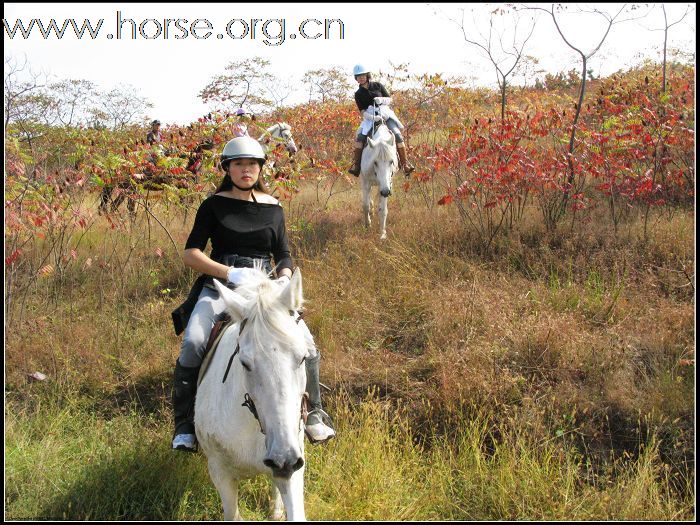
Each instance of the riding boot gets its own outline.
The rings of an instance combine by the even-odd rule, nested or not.
[[[357,146],[354,150],[354,158],[352,167],[348,170],[353,176],[359,177],[361,166],[362,148],[357,148]]]
[[[174,385],[172,398],[175,428],[174,436],[172,446],[173,449],[191,452],[197,452],[197,444],[194,423],[194,412],[197,383],[200,367],[183,367],[177,359],[174,374]]]
[[[399,158],[399,160],[405,175],[407,177],[413,172],[415,168],[407,159],[406,149],[405,146],[401,147],[397,146],[397,150]]]
[[[305,365],[307,377],[306,390],[309,396],[309,411],[305,427],[305,432],[311,443],[314,444],[324,442],[335,436],[335,431],[332,426],[332,422],[329,415],[322,408],[319,379],[320,357],[320,352],[315,357],[305,359]]]

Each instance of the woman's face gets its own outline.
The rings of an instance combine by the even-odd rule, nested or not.
[[[363,84],[367,83],[368,79],[366,74],[360,74],[362,75],[357,75],[355,78],[359,85],[363,85]]]
[[[258,160],[250,158],[244,158],[240,159],[235,159],[229,162],[228,167],[228,173],[234,184],[239,187],[245,189],[251,189],[257,183],[260,173],[260,166]]]

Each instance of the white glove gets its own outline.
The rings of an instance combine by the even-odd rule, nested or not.
[[[380,122],[382,119],[380,115],[374,115],[372,112],[366,111],[363,112],[363,117],[367,120],[373,121],[376,122]]]
[[[227,276],[228,283],[236,285],[240,285],[245,281],[252,275],[258,273],[256,269],[250,268],[238,268],[233,266],[229,268]]]
[[[391,97],[375,97],[374,100],[378,105],[389,105],[392,101]]]
[[[281,287],[285,287],[286,286],[290,283],[291,279],[286,275],[284,275],[273,281],[273,282],[277,284]]]

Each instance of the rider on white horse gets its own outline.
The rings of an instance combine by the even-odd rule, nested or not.
[[[355,176],[359,176],[361,163],[362,151],[368,136],[376,122],[384,121],[395,137],[397,150],[401,167],[407,177],[415,168],[407,159],[406,149],[401,131],[404,127],[389,106],[392,100],[389,93],[380,82],[370,82],[371,75],[367,68],[359,64],[353,68],[353,74],[360,87],[355,93],[355,100],[358,108],[364,119],[357,134],[355,143],[353,165],[348,171]]]
[[[252,118],[252,115],[247,112],[241,107],[234,113],[238,117],[238,121],[234,124],[233,124],[231,129],[233,137],[249,136],[248,129],[248,120]]]
[[[185,331],[174,374],[173,400],[175,427],[172,449],[196,451],[197,447],[194,425],[194,404],[198,376],[209,336],[215,323],[227,307],[214,287],[212,277],[222,279],[230,286],[242,284],[257,260],[270,275],[273,269],[270,259],[274,258],[279,284],[285,284],[292,275],[292,260],[289,251],[283,209],[267,190],[261,172],[266,156],[262,146],[255,139],[245,136],[232,139],[226,145],[221,156],[221,167],[225,174],[222,183],[213,195],[203,201],[198,210],[193,227],[185,247],[184,263],[201,273],[185,302],[172,313],[177,335]],[[312,443],[327,441],[336,434],[326,423],[331,421],[322,409],[319,382],[319,365],[320,355],[315,346],[313,338],[303,320],[299,320],[310,356],[305,360],[310,409],[305,430]],[[203,251],[210,240],[212,247],[211,257]]]

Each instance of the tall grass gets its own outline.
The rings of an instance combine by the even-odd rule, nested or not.
[[[478,413],[471,417],[457,418],[456,442],[436,433],[420,445],[410,431],[410,414],[393,408],[372,394],[359,403],[340,393],[331,402],[338,424],[339,438],[323,447],[310,447],[307,452],[306,503],[308,518],[331,520],[597,520],[620,519],[668,520],[692,518],[692,500],[678,501],[662,471],[657,448],[653,439],[637,460],[615,466],[615,476],[598,477],[593,483],[585,483],[586,467],[580,455],[563,437],[535,443],[524,433],[510,430],[495,440],[488,416]],[[128,520],[220,520],[222,516],[219,497],[208,478],[204,456],[175,453],[167,448],[171,428],[163,414],[149,415],[133,407],[110,418],[101,417],[85,399],[59,404],[47,402],[30,418],[21,413],[9,414],[6,420],[6,516],[11,519]],[[267,482],[262,478],[242,484],[241,513],[247,519],[266,519]]]
[[[308,323],[323,356],[321,378],[337,392],[326,401],[338,427],[338,438],[325,446],[307,448],[306,514],[313,519],[372,520],[499,519],[540,520],[692,519],[694,515],[694,293],[686,275],[694,266],[693,215],[681,212],[653,223],[647,239],[637,218],[612,234],[593,223],[575,234],[547,233],[526,216],[520,228],[500,235],[485,254],[447,208],[421,206],[421,197],[398,190],[389,203],[389,241],[380,244],[377,232],[364,230],[354,193],[339,193],[318,209],[315,196],[299,195],[287,209],[294,258],[303,271]],[[6,515],[11,518],[105,519],[221,519],[220,500],[208,478],[204,457],[174,454],[168,448],[171,431],[169,397],[172,369],[181,341],[172,331],[168,314],[184,297],[193,278],[170,243],[170,236],[183,245],[191,224],[175,210],[154,209],[164,226],[148,231],[144,217],[116,231],[103,219],[97,222],[61,275],[40,276],[15,308],[6,336]],[[259,520],[267,516],[267,484],[263,479],[243,484],[242,516]],[[49,380],[33,384],[27,376],[36,370],[46,373]]]

